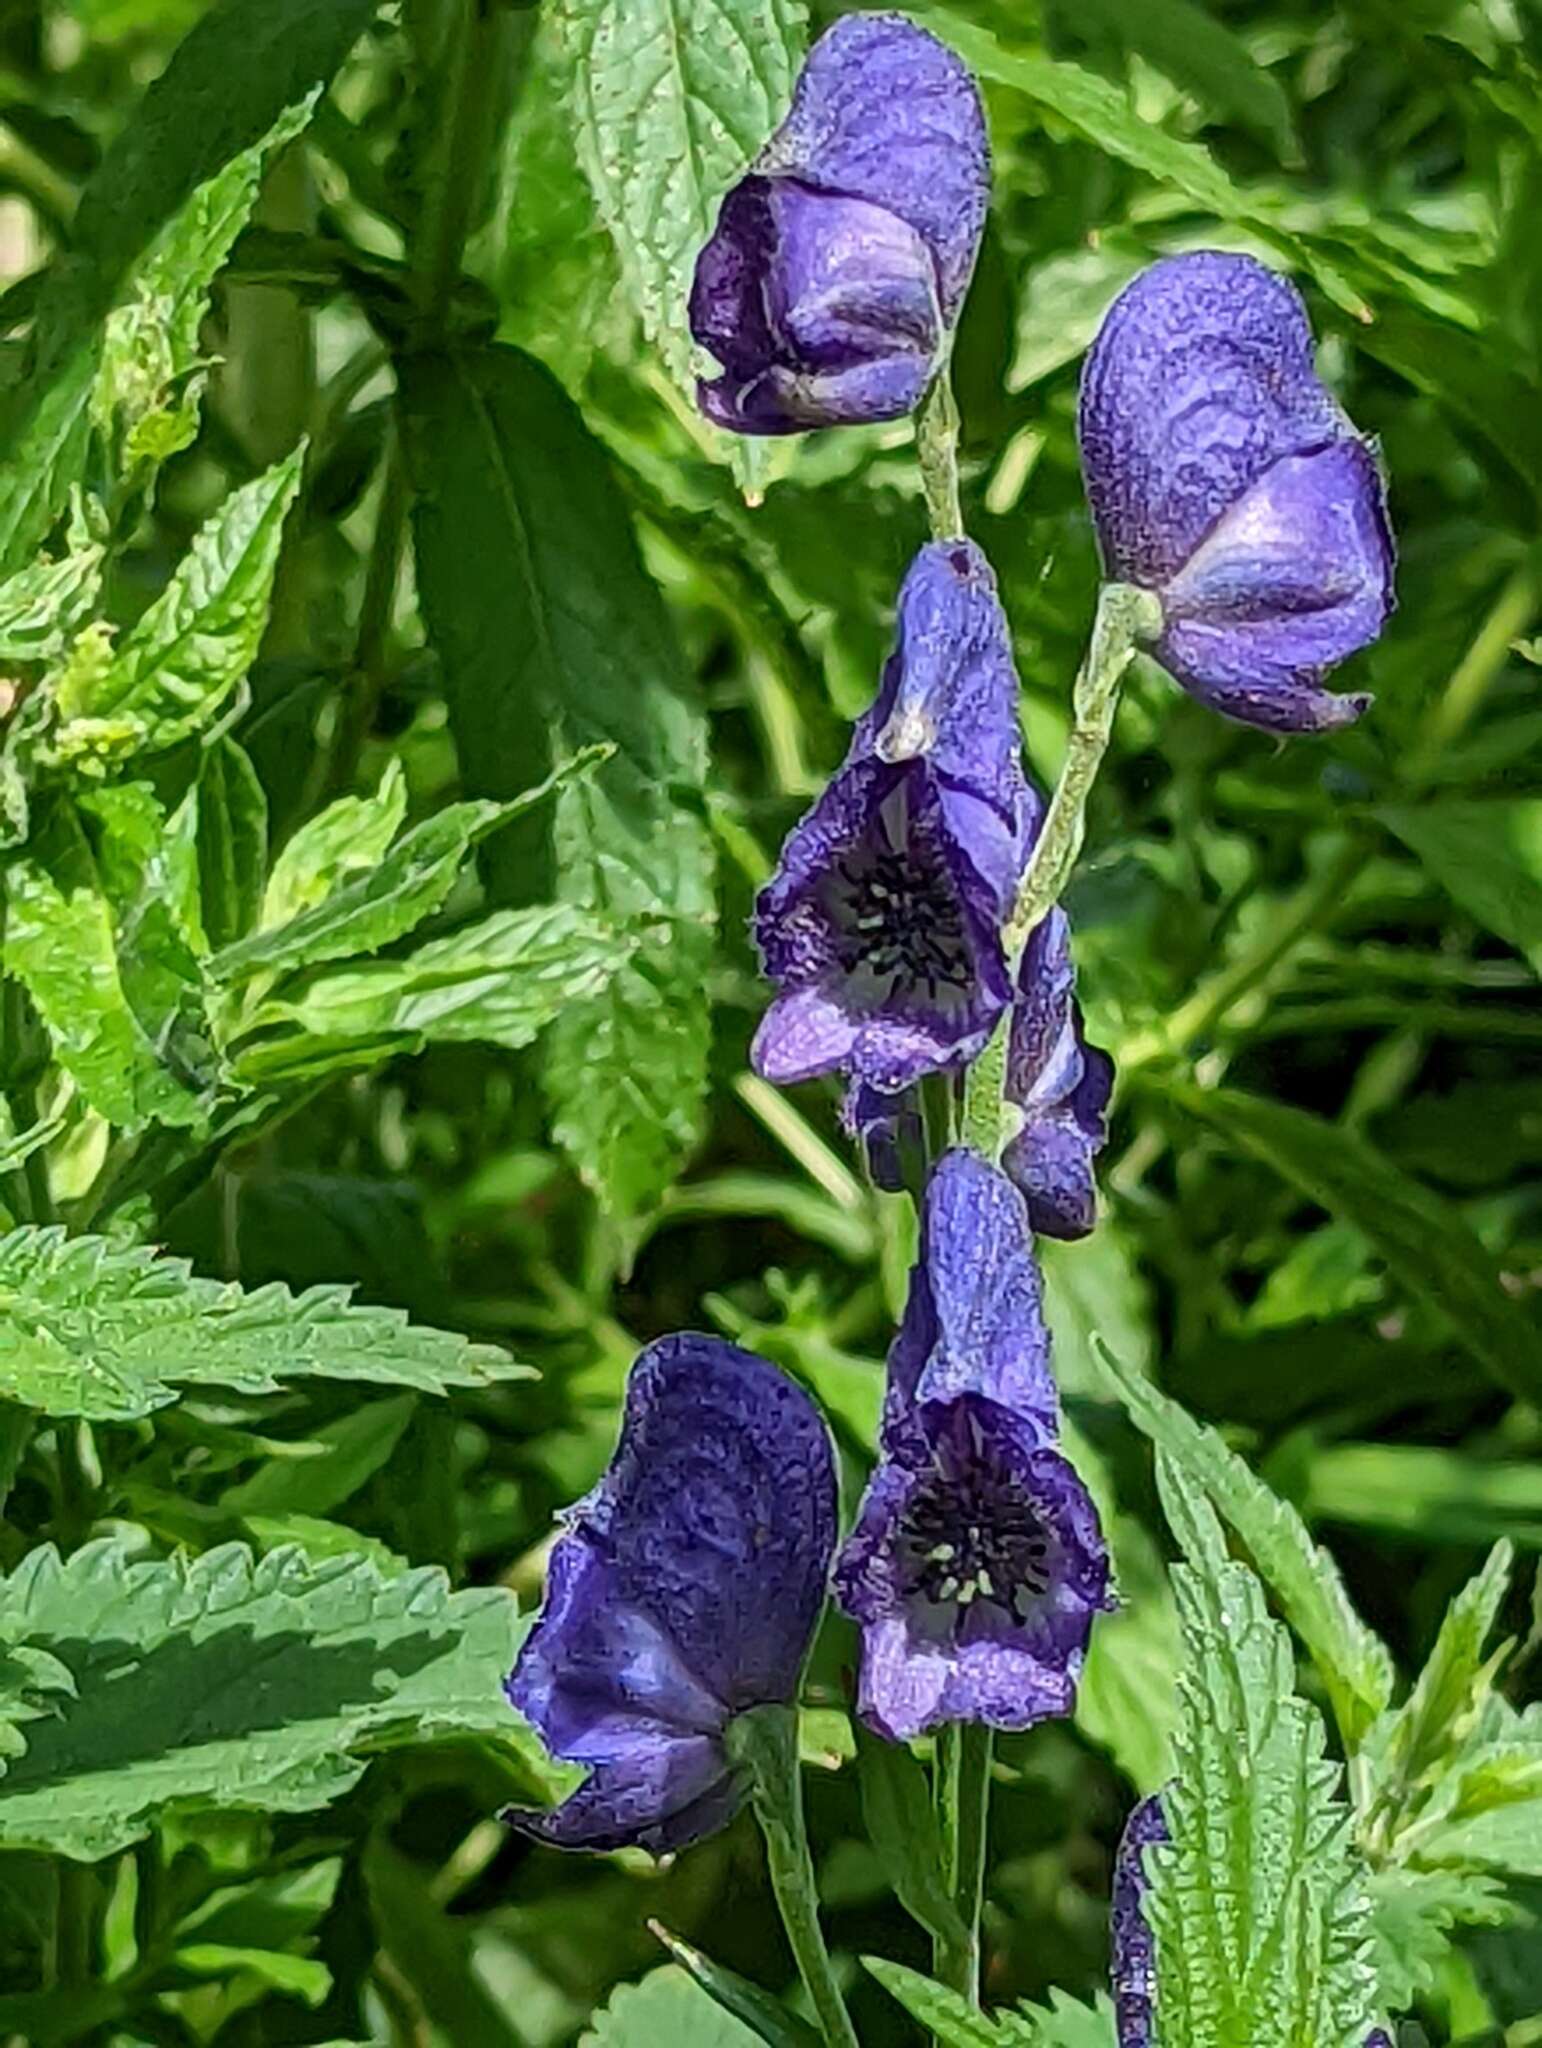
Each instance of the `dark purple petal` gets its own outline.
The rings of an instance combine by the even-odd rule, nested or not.
[[[1081,394],[1080,434],[1087,491],[1108,574],[1158,592],[1167,626],[1154,654],[1190,692],[1228,715],[1278,731],[1320,730],[1352,721],[1368,699],[1335,697],[1317,687],[1328,669],[1378,636],[1392,607],[1393,548],[1378,463],[1316,374],[1310,325],[1294,287],[1249,257],[1201,251],[1157,263],[1116,300],[1087,359]]]
[[[863,1147],[871,1179],[880,1190],[893,1193],[902,1191],[905,1184],[904,1157],[907,1147],[919,1152],[924,1136],[924,1125],[918,1093],[913,1087],[896,1094],[885,1094],[859,1082],[849,1088],[842,1104],[842,1125]]]
[[[889,1739],[908,1740],[946,1721],[967,1720],[1018,1730],[1071,1712],[1094,1613],[1110,1605],[1107,1555],[1094,1507],[1069,1461],[1044,1440],[1039,1422],[975,1394],[922,1404],[892,1437],[864,1498],[855,1529],[837,1563],[835,1584],[840,1604],[860,1623],[864,1643],[858,1708],[867,1724]]]
[[[681,1849],[721,1828],[735,1812],[742,1796],[720,1742],[712,1738],[656,1736],[636,1743],[622,1758],[597,1765],[577,1792],[552,1811],[506,1808],[502,1817],[521,1831],[553,1846],[601,1851],[636,1845],[659,1855]]]
[[[1170,1837],[1158,1795],[1151,1795],[1137,1804],[1130,1814],[1116,1855],[1110,1920],[1111,1970],[1119,2048],[1152,2048],[1156,1992],[1154,1939],[1142,1907],[1149,1884],[1144,1865],[1144,1852],[1148,1846],[1166,1843]]]
[[[756,931],[766,970],[779,990],[756,1038],[753,1063],[768,1078],[783,1083],[838,1069],[884,1094],[896,1094],[927,1073],[965,1064],[979,1053],[1011,994],[999,931],[1020,877],[1038,808],[1021,771],[1016,713],[1018,683],[993,574],[977,547],[961,542],[922,548],[900,589],[897,643],[873,708],[857,724],[847,761],[787,840],[775,874],[757,902]]]
[[[1036,926],[1024,951],[1011,1019],[1005,1094],[1022,1114],[1022,1125],[1004,1150],[1003,1167],[1025,1196],[1030,1225],[1036,1233],[1069,1240],[1086,1235],[1097,1221],[1093,1163],[1106,1138],[1106,1111],[1113,1087],[1113,1065],[1106,1054],[1086,1044],[1076,991],[1066,915],[1056,906]]]
[[[545,1606],[508,1681],[509,1696],[557,1756],[593,1768],[583,1788],[553,1814],[510,1816],[543,1839],[573,1846],[674,1848],[720,1822],[737,1801],[721,1736],[731,1716],[754,1705],[791,1700],[820,1609],[835,1535],[836,1491],[832,1453],[823,1421],[804,1391],[765,1361],[709,1336],[685,1335],[661,1340],[642,1353],[630,1375],[620,1437],[609,1468],[595,1489],[572,1509],[552,1555]]]
[[[905,1312],[889,1356],[884,1418],[885,1445],[904,1429],[916,1404],[978,1394],[1033,1421],[1043,1441],[1051,1439],[1058,1425],[1058,1401],[1050,1366],[1050,1337],[1043,1317],[1041,1277],[1031,1252],[1024,1200],[1002,1173],[962,1147],[946,1153],[929,1176],[923,1208],[919,1257],[911,1277]]]
[[[816,43],[804,67],[786,120],[723,204],[716,229],[699,258],[689,306],[691,333],[721,364],[722,376],[697,386],[703,410],[717,423],[744,433],[786,433],[817,426],[891,419],[913,410],[935,370],[945,331],[955,320],[976,257],[989,196],[988,152],[980,99],[965,65],[932,36],[897,15],[845,16]]]

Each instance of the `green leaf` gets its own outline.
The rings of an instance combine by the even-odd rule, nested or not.
[[[629,948],[599,921],[565,904],[502,912],[422,946],[404,958],[317,973],[254,1012],[254,1028],[283,1020],[318,1038],[398,1033],[419,1043],[484,1042],[518,1050],[571,1004],[593,997],[626,959]]]
[[[201,185],[159,234],[133,271],[121,302],[107,318],[92,403],[93,421],[110,437],[124,469],[161,462],[196,439],[202,382],[201,329],[209,308],[212,282],[252,214],[269,159],[304,131],[318,97],[314,91],[281,114],[268,133]]]
[[[863,1966],[918,2023],[929,2030],[945,2048],[1003,2048],[1002,2036],[995,2022],[970,2006],[959,1994],[912,1969],[880,1957],[863,1956]]]
[[[1120,53],[1136,51],[1180,87],[1191,92],[1216,117],[1234,119],[1272,145],[1277,155],[1288,162],[1298,157],[1288,97],[1276,79],[1258,63],[1246,43],[1220,20],[1192,0],[1057,0],[1056,13],[1081,35],[1094,34],[1109,40]]]
[[[214,957],[209,970],[218,980],[233,981],[258,973],[272,974],[374,951],[404,936],[446,903],[470,848],[495,830],[537,809],[549,796],[589,773],[598,757],[594,750],[583,750],[540,783],[505,802],[475,801],[451,805],[413,828],[361,876],[333,885],[318,901],[281,924],[263,928]]]
[[[406,815],[406,779],[399,759],[389,761],[374,796],[338,798],[295,831],[275,862],[262,898],[260,920],[264,929],[283,925],[325,900],[357,873],[370,871],[384,858]]]
[[[1403,2010],[1436,1987],[1438,1973],[1450,1952],[1450,1931],[1457,1926],[1504,1925],[1518,1918],[1496,1881],[1475,1872],[1420,1871],[1391,1867],[1373,1872],[1367,1881],[1372,1910],[1372,1962],[1377,1975],[1379,2003],[1391,2011]]]
[[[699,1134],[710,1031],[707,985],[713,912],[711,843],[699,810],[704,768],[704,727],[680,694],[683,666],[657,591],[642,568],[627,512],[604,455],[549,372],[513,350],[493,348],[448,359],[411,355],[400,363],[404,426],[415,489],[414,530],[423,607],[444,671],[458,749],[467,781],[496,795],[543,764],[533,748],[607,742],[615,751],[591,778],[564,791],[556,813],[554,873],[560,895],[637,938],[636,951],[596,996],[568,1005],[549,1037],[547,1075],[557,1134],[591,1185],[623,1223],[656,1204]],[[494,897],[525,902],[542,893],[542,851],[531,847],[517,870],[493,869]]]
[[[208,946],[219,951],[236,943],[255,925],[261,902],[267,862],[268,812],[265,792],[248,754],[228,736],[203,751],[196,797],[200,919]]]
[[[1449,1322],[1458,1341],[1498,1383],[1523,1400],[1542,1400],[1542,1360],[1531,1319],[1505,1292],[1497,1266],[1458,1211],[1402,1173],[1354,1131],[1295,1108],[1232,1090],[1206,1090],[1174,1082],[1163,1085],[1185,1112],[1269,1166],[1308,1199],[1362,1230],[1400,1284]]]
[[[94,333],[114,303],[132,267],[158,231],[196,190],[241,152],[259,143],[284,113],[330,79],[377,11],[377,0],[217,0],[176,49],[94,171],[74,213],[71,253],[54,267],[39,303],[33,328],[40,338],[39,361],[18,408],[22,432],[56,401],[67,380],[79,390],[80,430],[95,366]]]
[[[486,1988],[474,1965],[471,1938],[465,1921],[445,1914],[434,1901],[420,1869],[392,1847],[378,1831],[371,1835],[361,1863],[371,1911],[382,1944],[439,2037],[447,2042],[477,2044],[477,2048],[525,2048],[524,2037],[502,2005]]]
[[[1509,1585],[1514,1555],[1509,1541],[1497,1542],[1483,1568],[1450,1603],[1430,1655],[1408,1699],[1374,1729],[1367,1750],[1378,1776],[1393,1791],[1414,1784],[1464,1741],[1486,1701],[1499,1658],[1485,1662],[1484,1651]]]
[[[807,14],[800,0],[633,0],[619,9],[602,0],[561,0],[559,15],[570,65],[570,103],[582,165],[620,258],[623,275],[646,329],[682,390],[694,394],[694,355],[685,315],[696,259],[715,225],[718,203],[771,134],[785,112],[804,47]]]
[[[249,1478],[224,1492],[219,1507],[236,1518],[303,1511],[314,1517],[325,1517],[349,1499],[387,1462],[411,1420],[418,1400],[411,1393],[365,1403],[315,1431],[302,1448],[315,1453],[302,1458],[285,1457],[266,1460]]]
[[[1187,1653],[1174,1746],[1177,1771],[1162,1800],[1172,1842],[1146,1859],[1152,1882],[1145,1909],[1156,1941],[1157,2037],[1193,2048],[1309,2048],[1362,2042],[1374,2022],[1374,1982],[1367,1962],[1368,1906],[1336,1765],[1327,1759],[1321,1716],[1293,1692],[1294,1663],[1288,1635],[1268,1617],[1259,1583],[1244,1565],[1230,1562],[1216,1566],[1176,1565],[1172,1576]]]
[[[1103,1362],[1136,1423],[1176,1461],[1230,1525],[1312,1655],[1328,1689],[1337,1721],[1348,1746],[1355,1747],[1390,1700],[1394,1675],[1390,1653],[1356,1613],[1330,1553],[1314,1543],[1296,1510],[1276,1496],[1221,1439],[1145,1380],[1125,1369],[1105,1348]]]
[[[1347,1442],[1318,1445],[1302,1470],[1302,1506],[1309,1517],[1386,1530],[1427,1543],[1484,1544],[1503,1536],[1534,1549],[1542,1549],[1542,1469],[1533,1458],[1493,1462],[1435,1446]]]
[[[11,1172],[23,1165],[33,1154],[47,1145],[64,1130],[65,1120],[62,1116],[53,1116],[40,1121],[21,1133],[0,1135],[0,1172]]]
[[[60,759],[165,748],[208,723],[250,669],[265,627],[286,515],[300,487],[304,447],[231,495],[200,529],[166,587],[127,636],[104,669],[88,671],[77,686],[61,680],[58,695],[62,722],[52,744]]]
[[[1519,1715],[1496,1698],[1480,1740],[1472,1741],[1447,1764],[1435,1784],[1428,1809],[1397,1844],[1399,1855],[1424,1866],[1479,1865],[1517,1876],[1542,1877],[1542,1702]]]
[[[132,1132],[153,1121],[182,1126],[199,1125],[206,1113],[197,1093],[172,1066],[172,1049],[152,1043],[131,1006],[115,940],[114,915],[78,814],[67,799],[57,798],[43,808],[25,853],[12,858],[5,870],[7,906],[3,953],[5,969],[25,985],[51,1036],[54,1056],[91,1106],[112,1123]]]
[[[1011,2023],[1022,2030],[1009,2035],[1002,2048],[1117,2048],[1114,2009],[1106,1997],[1099,1995],[1095,2005],[1089,2007],[1057,1988],[1051,1988],[1047,2010],[1023,2004]]]
[[[46,1413],[128,1421],[175,1399],[177,1386],[211,1384],[249,1393],[271,1392],[286,1379],[306,1375],[405,1387],[429,1393],[523,1376],[527,1372],[494,1348],[410,1323],[398,1310],[352,1304],[344,1287],[319,1286],[297,1295],[275,1283],[254,1290],[191,1276],[187,1264],[141,1248],[116,1249],[98,1237],[67,1238],[60,1228],[18,1228],[0,1239],[0,1394]]]
[[[1542,974],[1542,796],[1470,801],[1446,801],[1420,806],[1383,806],[1374,814],[1413,852],[1453,899],[1485,928],[1515,947]]]
[[[649,1922],[650,1930],[668,1951],[674,1960],[725,2012],[744,2022],[767,2048],[820,2048],[824,2038],[808,2023],[755,1984],[719,1964],[654,1920]]]
[[[139,1840],[164,1808],[192,1804],[291,1813],[311,1811],[345,1794],[360,1778],[371,1749],[471,1735],[501,1747],[543,1790],[553,1785],[533,1736],[508,1706],[501,1689],[523,1634],[514,1600],[499,1588],[453,1593],[437,1569],[386,1578],[359,1557],[314,1566],[293,1550],[257,1559],[244,1546],[226,1545],[194,1558],[143,1560],[117,1542],[99,1540],[62,1560],[50,1546],[32,1551],[0,1586],[0,1636],[46,1651],[69,1670],[75,1693],[53,1717],[27,1724],[27,1748],[0,1781],[0,1844],[94,1861]]]
[[[919,1924],[945,1942],[962,1943],[965,1933],[953,1899],[942,1875],[942,1844],[930,1788],[925,1771],[908,1748],[863,1734],[858,1737],[858,1761],[863,1815],[869,1841],[900,1904]]]
[[[9,446],[8,458],[0,470],[0,576],[24,572],[61,517],[72,486],[79,481],[85,465],[89,439],[89,401],[95,369],[95,346],[88,338],[62,365],[54,382],[43,394]]]
[[[759,2037],[739,2019],[719,2007],[681,1968],[666,1964],[635,1984],[620,1986],[580,2039],[579,2048],[698,2048],[759,2048]]]
[[[102,547],[94,541],[83,541],[57,560],[40,560],[0,584],[0,660],[44,663],[60,655],[74,632],[85,623],[97,599],[101,581]]]

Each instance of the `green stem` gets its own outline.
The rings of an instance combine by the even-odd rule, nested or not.
[[[443,32],[438,50],[419,49],[426,68],[433,74],[437,118],[430,145],[418,165],[423,198],[409,259],[412,295],[424,327],[422,341],[431,346],[441,341],[469,234],[486,186],[486,169],[495,137],[498,99],[513,29],[513,15],[507,10],[487,10],[476,0],[448,0],[438,19]]]
[[[916,450],[933,538],[942,541],[963,537],[965,531],[962,513],[958,469],[959,416],[947,364],[942,365],[927,394],[916,420]]]
[[[937,1938],[934,1943],[934,1975],[978,2009],[980,2002],[980,1924],[984,1885],[989,1792],[993,1737],[989,1727],[973,1723],[946,1725],[937,1739],[936,1795],[946,1883],[966,1934],[960,1943]]]
[[[1112,735],[1122,678],[1141,641],[1154,637],[1162,625],[1158,598],[1133,585],[1111,584],[1102,588],[1090,641],[1073,688],[1073,722],[1062,768],[1003,936],[1008,972],[1015,982],[1022,953],[1036,925],[1062,896],[1083,843],[1088,801]],[[967,1077],[963,1120],[964,1142],[994,1160],[1004,1139],[1002,1101],[1006,1056],[1006,1024],[1004,1020]]]
[[[798,1757],[796,1708],[767,1705],[738,1716],[728,1727],[729,1752],[748,1775],[753,1805],[765,1841],[768,1870],[780,1914],[799,1973],[829,2048],[860,2048],[841,1993],[819,1923],[817,1888],[806,1832]]]

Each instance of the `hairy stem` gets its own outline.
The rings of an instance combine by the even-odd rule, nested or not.
[[[965,531],[961,506],[958,467],[959,416],[947,365],[943,364],[928,392],[916,420],[916,449],[933,540],[943,541],[962,537]]]
[[[805,1825],[797,1745],[796,1708],[768,1705],[741,1715],[730,1724],[727,1740],[731,1756],[748,1774],[753,1805],[765,1841],[768,1870],[778,1908],[801,1978],[829,2048],[860,2048],[834,1972],[819,1922],[817,1890]]]

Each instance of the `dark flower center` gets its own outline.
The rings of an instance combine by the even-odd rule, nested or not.
[[[962,992],[974,979],[961,901],[923,816],[914,816],[903,784],[883,802],[872,838],[851,848],[835,865],[831,904],[841,967],[849,974],[923,987],[934,1001],[941,991]]]
[[[1029,1494],[1018,1479],[988,1459],[966,1474],[950,1469],[952,1461],[941,1458],[907,1503],[898,1536],[910,1590],[935,1604],[968,1608],[977,1599],[992,1603],[1018,1619],[1025,1619],[1035,1600],[1049,1590],[1052,1539]]]

